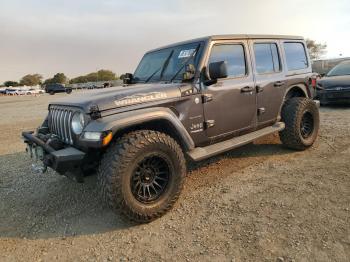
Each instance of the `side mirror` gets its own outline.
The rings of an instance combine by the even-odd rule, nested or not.
[[[123,80],[123,84],[130,84],[133,77],[134,76],[130,73],[124,73],[126,74],[122,74],[120,77],[121,80]]]
[[[195,77],[195,72],[196,70],[194,65],[193,64],[189,64],[187,65],[186,66],[185,71],[183,75],[183,80],[189,80],[193,79],[194,75]]]
[[[209,75],[212,80],[215,80],[221,78],[225,78],[228,76],[227,71],[227,62],[225,61],[221,61],[217,62],[214,62],[209,64]]]

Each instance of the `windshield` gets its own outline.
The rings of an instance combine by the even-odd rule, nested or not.
[[[185,64],[193,64],[196,68],[198,63],[201,44],[200,42],[195,42],[193,43],[185,44],[169,48],[162,49],[145,54],[138,66],[133,76],[133,82],[148,82],[163,81],[180,80],[182,79],[182,75],[185,71]]]
[[[327,76],[337,76],[346,75],[350,75],[350,62],[344,62],[346,63],[341,63],[337,65],[333,68],[327,73]]]

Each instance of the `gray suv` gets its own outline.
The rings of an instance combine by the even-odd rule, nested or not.
[[[68,97],[60,102],[54,102],[49,105],[47,117],[36,132],[22,132],[27,149],[40,165],[34,165],[37,171],[44,171],[49,167],[61,174],[73,177],[78,181],[83,181],[84,176],[92,170],[97,170],[100,191],[103,199],[115,210],[119,210],[130,219],[140,222],[149,222],[161,216],[172,207],[179,196],[184,182],[187,161],[199,161],[249,143],[258,138],[278,131],[283,145],[294,150],[303,150],[312,146],[317,136],[319,127],[319,103],[314,99],[316,83],[303,37],[266,35],[220,35],[206,37],[174,44],[146,52],[133,74],[128,73],[123,76],[124,85]]]

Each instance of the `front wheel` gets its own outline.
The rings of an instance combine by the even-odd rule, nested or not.
[[[73,93],[72,92],[72,89],[66,89],[66,93],[69,94]]]
[[[107,203],[111,207],[115,210],[119,210],[130,219],[138,222],[145,223],[160,217],[172,208],[179,196],[182,189],[186,171],[186,166],[183,153],[177,142],[169,136],[160,132],[148,130],[142,130],[129,133],[117,140],[106,152],[100,164],[98,172],[98,179],[103,198]]]
[[[281,117],[286,126],[284,130],[279,133],[281,141],[286,147],[297,150],[304,150],[312,146],[317,137],[319,128],[319,111],[316,103],[310,99],[306,98],[296,97],[288,100],[283,107]]]

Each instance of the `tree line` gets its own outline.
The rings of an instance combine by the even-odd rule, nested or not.
[[[64,73],[59,73],[55,74],[52,78],[47,79],[42,83],[43,77],[39,74],[30,74],[23,76],[19,82],[13,81],[8,81],[4,82],[4,86],[8,87],[11,86],[22,86],[20,85],[32,86],[44,84],[56,83],[65,84],[85,83],[89,82],[108,81],[119,79],[119,78],[113,71],[103,69],[96,72],[88,73],[90,74],[80,76],[70,79],[67,78]],[[319,43],[311,39],[306,39],[306,43],[310,56],[311,60],[316,60],[321,58],[326,52],[327,45]]]
[[[5,81],[3,85],[9,87],[24,86],[22,85],[29,86],[44,85],[53,83],[66,84],[84,83],[91,82],[106,81],[110,81],[120,79],[113,71],[103,69],[96,72],[88,73],[90,74],[80,76],[70,79],[63,73],[57,73],[51,78],[49,78],[44,81],[42,75],[38,74],[28,74],[24,76],[18,81]]]

